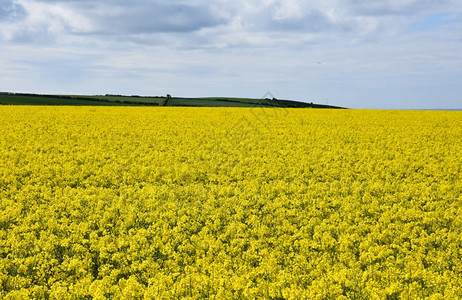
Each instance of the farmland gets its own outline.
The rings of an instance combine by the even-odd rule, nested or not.
[[[144,96],[134,95],[130,96],[106,94],[107,95],[50,95],[40,94],[0,92],[0,105],[33,105],[64,106],[68,105],[77,106],[166,106],[203,107],[279,107],[302,108],[340,108],[340,107],[289,100],[282,100],[265,98],[261,99],[244,98],[214,97],[190,98],[164,96]]]
[[[176,299],[454,299],[462,297],[462,112],[331,110],[267,108],[124,107],[0,106],[0,298],[11,299],[38,298],[63,299]]]

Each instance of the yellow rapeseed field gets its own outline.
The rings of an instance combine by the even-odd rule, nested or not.
[[[462,293],[462,112],[392,111],[236,108],[200,108],[54,107],[2,106],[0,113],[0,299],[179,299],[461,299]]]

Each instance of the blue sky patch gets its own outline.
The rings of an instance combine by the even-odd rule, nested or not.
[[[432,29],[436,27],[449,24],[454,23],[457,21],[455,17],[451,14],[447,13],[441,13],[439,14],[434,14],[426,15],[424,18],[417,22],[411,24],[411,29],[417,31],[424,31]]]

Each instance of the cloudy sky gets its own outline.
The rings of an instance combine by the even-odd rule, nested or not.
[[[263,97],[268,91],[277,98],[361,108],[407,109],[462,108],[462,0],[177,0],[162,1],[136,0],[126,1],[118,0],[0,0],[0,91],[71,94],[121,94],[195,96]]]

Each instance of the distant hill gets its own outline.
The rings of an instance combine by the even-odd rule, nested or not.
[[[0,92],[0,104],[7,105],[60,105],[83,106],[177,106],[200,107],[276,107],[299,108],[334,108],[338,109],[343,107],[302,102],[290,100],[272,99],[267,98],[263,99],[241,98],[214,97],[194,98],[188,98],[165,96],[156,96],[150,97],[134,95],[130,96],[108,94],[104,95],[52,95],[38,94],[18,93]]]

